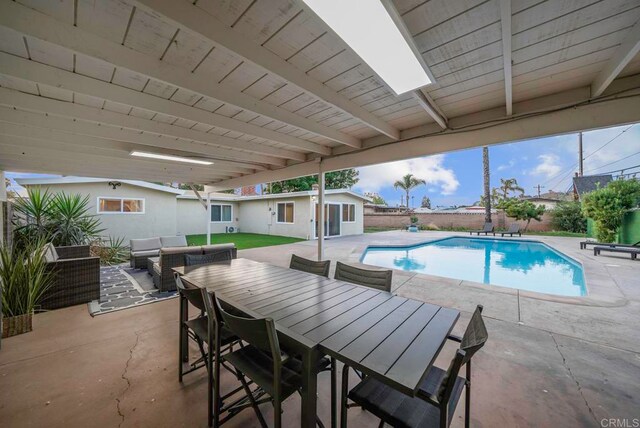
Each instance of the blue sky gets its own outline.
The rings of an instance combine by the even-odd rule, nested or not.
[[[427,185],[419,187],[413,191],[414,201],[412,206],[417,206],[424,195],[430,196],[432,207],[470,204],[478,200],[482,190],[482,148],[456,152],[360,168],[360,181],[354,189],[361,192],[370,191],[379,193],[389,205],[399,204],[401,192],[393,189],[393,182],[408,172],[427,181]],[[527,194],[536,194],[534,187],[539,184],[546,187],[540,191],[565,191],[571,186],[571,178],[577,170],[578,156],[578,134],[565,135],[490,146],[491,187],[499,186],[500,178],[516,178]],[[640,123],[633,126],[617,127],[583,133],[584,163],[585,175],[611,171],[640,165]],[[634,170],[640,174],[640,167]]]
[[[427,186],[421,186],[412,192],[414,199],[413,205],[417,206],[424,195],[430,196],[433,206],[467,205],[477,201],[482,191],[482,150],[478,148],[360,168],[360,180],[353,190],[361,192],[370,191],[379,193],[390,205],[398,204],[402,193],[393,189],[393,182],[408,172],[427,181]],[[577,133],[559,136],[490,146],[491,187],[498,187],[501,178],[516,178],[527,194],[535,194],[534,186],[539,184],[546,187],[541,191],[566,191],[570,186],[572,177],[577,168],[578,156],[577,152],[578,138]],[[640,165],[640,124],[632,126],[617,127],[583,133],[585,174],[606,172]],[[40,176],[38,174],[16,173],[6,173],[9,178]],[[634,170],[640,174],[640,167]]]

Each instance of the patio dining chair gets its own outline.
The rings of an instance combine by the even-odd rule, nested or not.
[[[338,261],[336,264],[336,268],[334,276],[335,279],[380,290],[389,292],[391,291],[392,275],[392,270],[385,270],[377,269],[375,270],[359,268],[342,263]]]
[[[447,338],[461,344],[446,371],[434,366],[428,371],[419,388],[416,396],[412,397],[398,391],[371,376],[367,377],[350,391],[348,385],[348,374],[347,365],[343,370],[341,412],[341,428],[347,428],[347,408],[358,406],[381,419],[380,428],[386,423],[394,427],[410,428],[419,427],[437,427],[444,428],[449,426],[463,390],[466,385],[465,406],[465,428],[470,426],[471,373],[471,359],[476,352],[483,347],[489,337],[481,314],[482,306],[478,304],[462,338],[452,335]],[[466,364],[466,377],[459,376],[460,368]],[[349,399],[354,404],[348,404]]]
[[[206,306],[202,296],[201,289],[197,287],[190,287],[183,282],[178,274],[174,273],[176,283],[176,287],[179,293],[180,305],[180,312],[179,317],[180,321],[179,342],[179,381],[182,382],[183,376],[203,367],[208,367],[207,362],[207,357],[210,353],[209,326]],[[188,362],[188,356],[187,349],[189,338],[197,344],[201,354],[201,357],[189,365],[189,369],[185,370],[184,364]],[[220,335],[221,342],[224,347],[240,340],[228,331],[223,329]],[[189,319],[188,310],[189,303],[200,311],[199,316]],[[205,344],[207,348],[205,351]]]
[[[290,264],[289,268],[305,272],[314,274],[325,277],[329,278],[330,260],[324,261],[315,261],[304,258],[293,254],[291,257]]]
[[[282,419],[282,402],[294,393],[302,391],[301,363],[292,356],[282,351],[280,347],[274,320],[270,318],[247,318],[232,314],[223,308],[220,301],[214,297],[213,303],[226,328],[242,339],[246,344],[240,348],[220,356],[216,354],[214,364],[220,364],[229,363],[235,370],[235,374],[246,394],[246,401],[239,401],[237,405],[232,405],[224,409],[214,408],[213,415],[216,421],[213,426],[217,426],[247,407],[253,408],[261,426],[266,428],[267,424],[258,406],[266,402],[271,402],[274,407],[274,427],[280,428]],[[219,387],[213,385],[214,396],[212,400],[214,406],[218,406]],[[248,379],[255,383],[259,389],[252,391]],[[229,412],[223,421],[219,421],[220,415],[225,411]],[[326,366],[329,360],[322,358],[320,364]],[[317,419],[318,426],[323,427],[321,421]],[[215,373],[213,378],[218,379]]]

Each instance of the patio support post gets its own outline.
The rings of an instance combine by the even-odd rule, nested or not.
[[[207,215],[207,240],[206,238],[207,245],[211,245],[211,203],[210,192],[207,192],[207,205],[206,209]]]
[[[324,199],[325,193],[325,174],[323,170],[323,165],[321,157],[319,161],[318,182],[318,229],[317,233],[318,247],[318,252],[317,256],[319,261],[323,260],[324,252],[325,219]]]

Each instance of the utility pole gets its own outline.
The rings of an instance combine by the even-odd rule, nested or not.
[[[541,193],[540,190],[544,188],[545,188],[545,186],[541,186],[539,183],[538,185],[533,187],[537,189],[537,195],[539,198]]]
[[[583,145],[582,132],[580,132],[579,135],[579,176],[582,177],[584,172],[583,163],[584,158],[583,157]]]

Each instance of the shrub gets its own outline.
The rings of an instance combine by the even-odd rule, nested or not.
[[[578,233],[585,233],[587,229],[587,220],[582,211],[582,208],[580,202],[561,202],[554,209],[550,211],[552,217],[551,224],[555,230],[566,231]]]
[[[585,195],[583,199],[583,203],[582,207],[584,215],[593,219],[596,225],[596,236],[599,242],[614,242],[619,228],[626,212],[632,208],[636,207],[640,201],[640,183],[636,180],[617,180],[609,183],[606,187],[598,189]]]
[[[110,236],[105,240],[101,240],[94,242],[91,246],[91,251],[92,255],[100,257],[100,263],[103,265],[116,265],[129,260],[129,250],[125,243],[124,238],[115,238]]]
[[[529,225],[531,220],[541,221],[545,208],[542,204],[537,206],[531,202],[526,200],[512,198],[512,199],[503,200],[498,206],[498,208],[503,209],[508,217],[514,218],[517,220],[526,220],[524,231],[526,231]]]
[[[416,216],[411,216],[410,219],[411,223],[414,224],[418,223],[418,217]]]

